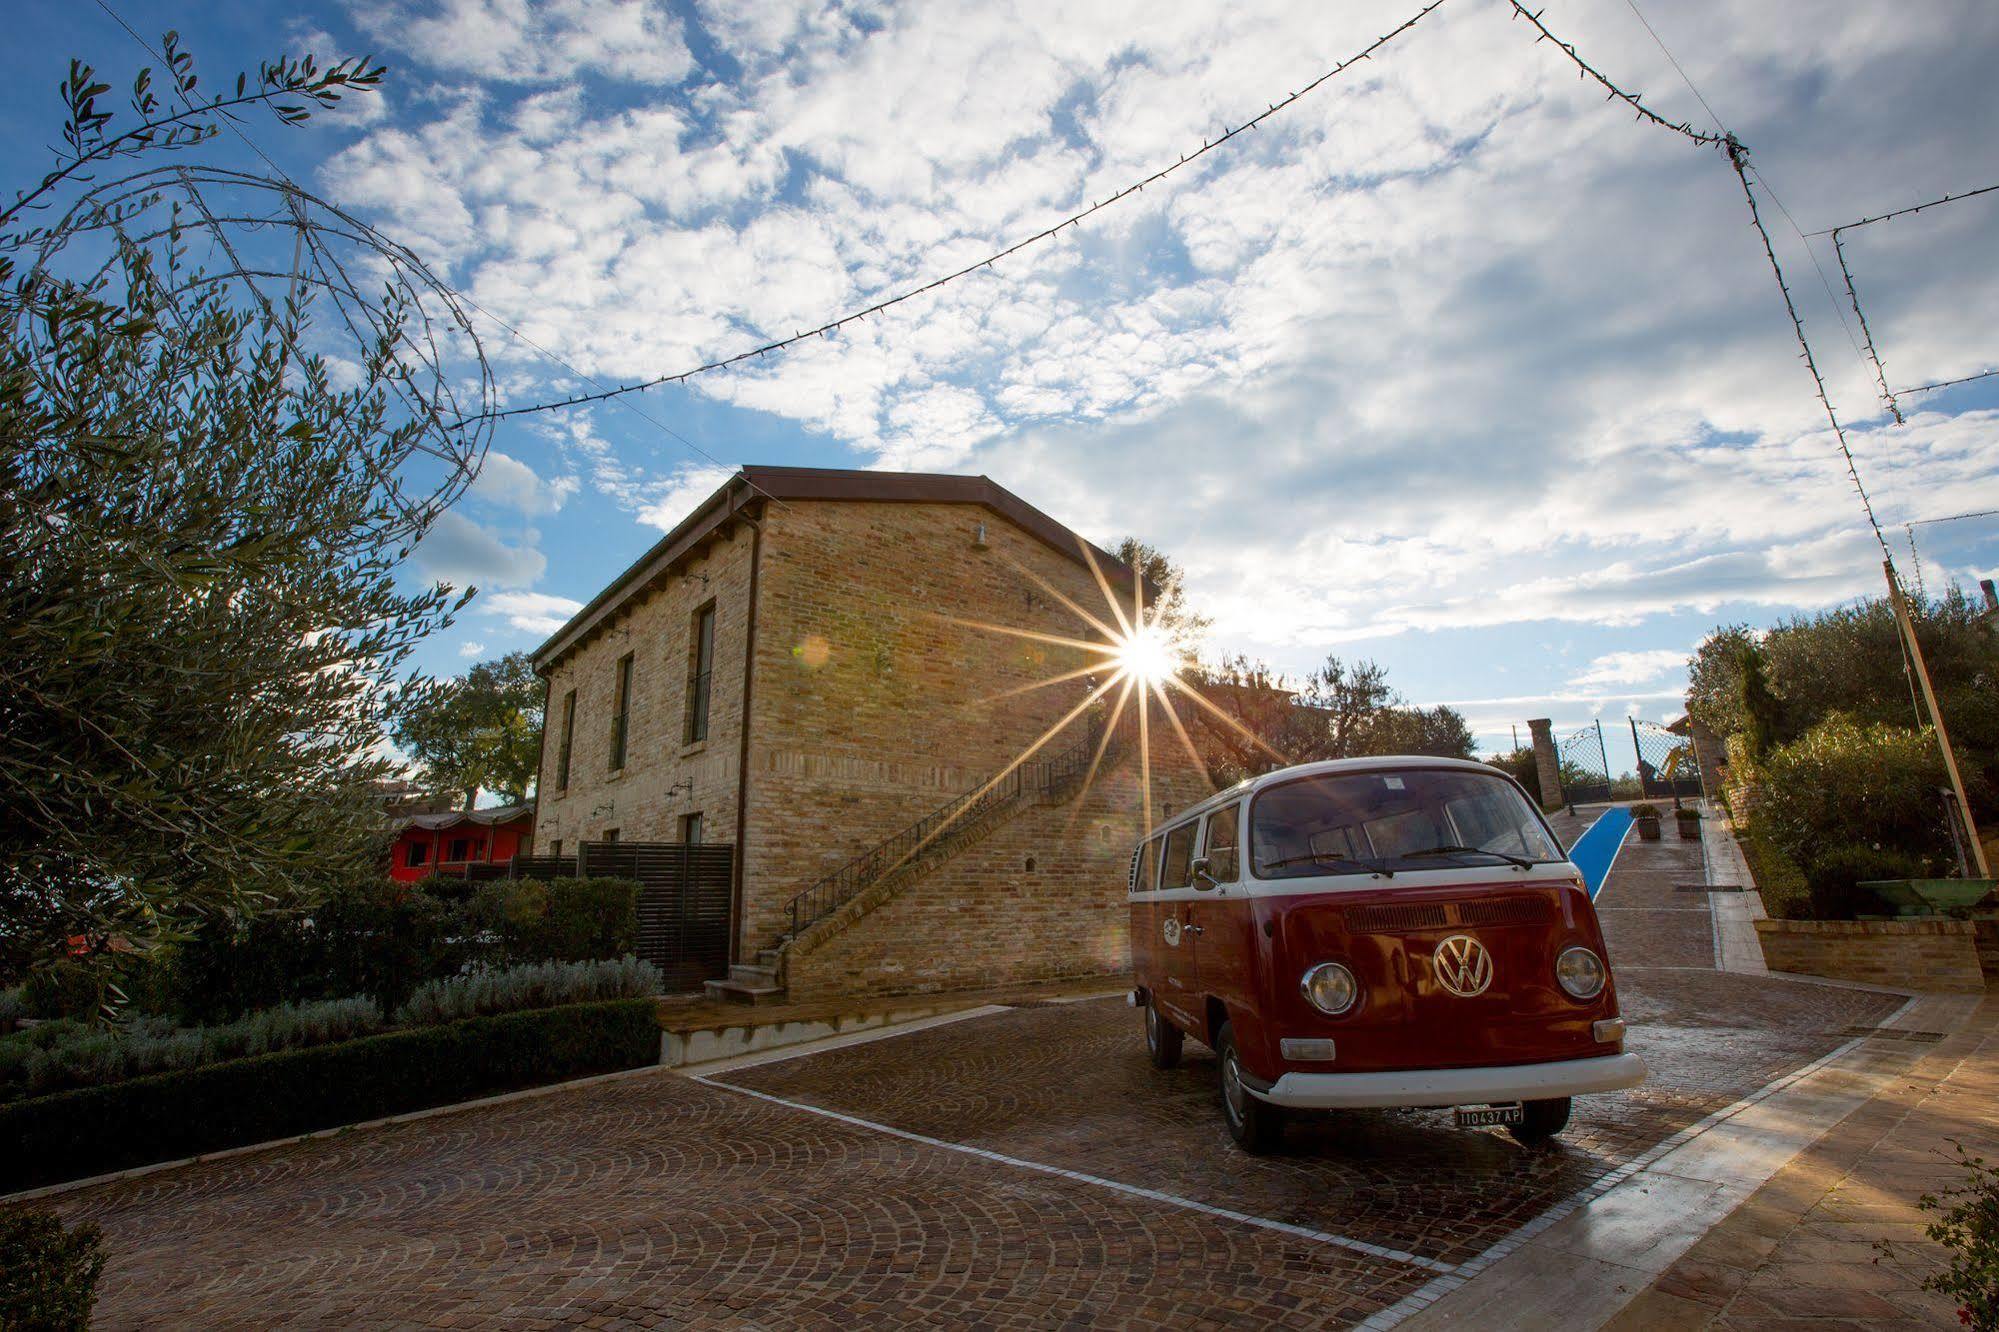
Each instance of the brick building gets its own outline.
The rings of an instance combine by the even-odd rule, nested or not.
[[[987,478],[751,466],[735,475],[536,651],[549,690],[534,843],[543,855],[571,853],[579,841],[719,842],[734,845],[731,979],[715,987],[736,997],[906,993],[1116,972],[1126,965],[1124,881],[1130,849],[1142,834],[1141,764],[1126,727],[1113,728],[1093,781],[1082,780],[1108,709],[1097,703],[990,790],[987,784],[1088,694],[1091,676],[1038,685],[1098,660],[1075,646],[970,628],[967,619],[1067,639],[1101,639],[1063,599],[1111,623],[1090,559],[1128,601],[1131,571]],[[1149,772],[1154,818],[1205,794],[1207,783],[1165,726],[1155,726]],[[944,806],[984,790],[975,808],[917,829],[871,860],[853,863]]]

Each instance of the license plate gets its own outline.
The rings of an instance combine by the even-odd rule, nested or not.
[[[1463,1128],[1521,1125],[1524,1121],[1524,1106],[1516,1104],[1475,1107],[1460,1106],[1455,1108],[1455,1121],[1457,1126]]]

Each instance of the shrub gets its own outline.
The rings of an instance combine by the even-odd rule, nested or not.
[[[1873,892],[1856,887],[1862,881],[1928,877],[1931,866],[1919,856],[1857,844],[1851,844],[1822,851],[1805,871],[1811,918],[1821,920],[1850,920],[1861,914],[1882,914],[1886,909]]]
[[[567,1003],[657,995],[663,982],[659,970],[649,963],[628,957],[615,960],[535,963],[500,969],[484,969],[422,985],[396,1014],[398,1025],[435,1024],[477,1015],[546,1007]]]
[[[59,961],[30,972],[23,987],[23,996],[28,1016],[48,1020],[65,1018],[88,1019],[96,1016],[105,999],[102,976],[92,968],[71,961]]]
[[[96,1300],[96,1286],[105,1263],[99,1227],[87,1222],[68,1229],[53,1212],[36,1210],[0,1212],[0,1328],[54,1332],[87,1329]]]
[[[1960,1324],[1980,1332],[1999,1332],[1999,1170],[1989,1167],[1982,1158],[1967,1155],[1961,1143],[1952,1142],[1968,1178],[1961,1187],[1921,1196],[1917,1205],[1924,1211],[1940,1218],[1925,1225],[1926,1236],[1951,1252],[1950,1268],[1926,1277],[1922,1287],[1956,1299]],[[1887,1242],[1877,1242],[1877,1247],[1888,1248]]]
[[[78,1087],[96,1086],[166,1070],[183,1069],[281,1050],[331,1043],[380,1029],[383,1017],[371,999],[354,998],[275,1007],[224,1025],[181,1029],[165,1018],[138,1016],[116,1025],[88,1024],[72,1020],[48,1023],[0,1041],[0,1098],[35,1096]]]
[[[20,986],[0,989],[0,1032],[4,1032],[20,1019],[29,1015],[24,989]]]
[[[498,959],[509,962],[576,961],[621,957],[636,951],[638,931],[637,906],[641,887],[636,881],[605,878],[495,881],[479,885],[467,910],[472,928],[498,939]]]
[[[627,999],[478,1018],[165,1073],[0,1105],[0,1141],[11,1145],[0,1156],[0,1191],[15,1190],[337,1126],[503,1091],[655,1063],[659,1053],[659,1032],[651,999]]]
[[[1772,749],[1760,765],[1762,797],[1754,817],[1757,825],[1795,864],[1810,864],[1823,849],[1861,842],[1923,857],[1945,853],[1949,847],[1938,791],[1945,780],[1933,731],[1860,723],[1837,716],[1804,733],[1795,742]]]
[[[1656,819],[1660,817],[1661,811],[1657,806],[1647,803],[1641,803],[1630,806],[1629,813],[1635,819]]]
[[[1768,913],[1779,918],[1809,918],[1811,913],[1808,884],[1802,871],[1765,835],[1753,826],[1739,838],[1745,860]]]

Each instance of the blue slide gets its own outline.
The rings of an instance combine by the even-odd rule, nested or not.
[[[1600,891],[1611,866],[1633,820],[1627,808],[1619,806],[1606,810],[1571,847],[1569,857],[1583,874],[1588,893],[1593,902]]]

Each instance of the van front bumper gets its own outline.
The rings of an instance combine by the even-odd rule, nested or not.
[[[1266,1089],[1249,1086],[1251,1093],[1274,1105],[1301,1109],[1439,1107],[1551,1099],[1624,1089],[1640,1084],[1649,1071],[1637,1054],[1620,1054],[1536,1064],[1467,1068],[1345,1073],[1285,1073]]]

